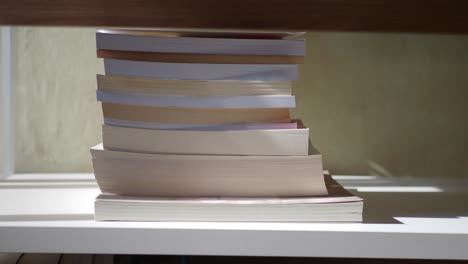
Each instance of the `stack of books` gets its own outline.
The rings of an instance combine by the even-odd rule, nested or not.
[[[223,32],[112,30],[98,30],[96,37],[98,58],[104,58],[105,75],[97,75],[97,99],[101,102],[104,117],[103,144],[91,148],[95,177],[102,193],[95,200],[95,219],[100,220],[155,221],[361,221],[363,200],[347,192],[329,177],[324,177],[321,154],[309,143],[309,131],[300,120],[291,119],[289,109],[295,107],[295,99],[291,90],[291,81],[298,78],[298,65],[304,61],[305,41],[292,33],[270,32]]]

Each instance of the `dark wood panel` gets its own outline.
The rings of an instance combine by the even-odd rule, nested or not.
[[[468,33],[468,1],[464,0],[256,0],[119,0],[5,0],[0,0],[0,24],[27,25],[93,26],[171,27],[180,28],[188,27],[195,28],[244,29],[278,30],[315,30],[419,32]]]

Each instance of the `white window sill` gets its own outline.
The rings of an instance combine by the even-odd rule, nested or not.
[[[468,252],[465,248],[468,243],[468,193],[462,188],[468,185],[466,180],[437,181],[425,179],[413,179],[385,178],[369,176],[334,176],[337,180],[350,189],[359,190],[358,195],[365,197],[365,219],[371,223],[358,224],[318,223],[266,223],[166,222],[97,222],[93,220],[93,202],[99,191],[92,174],[16,174],[0,182],[0,252],[37,252],[98,253],[214,255],[296,256],[329,257],[396,258],[437,259],[468,259]]]

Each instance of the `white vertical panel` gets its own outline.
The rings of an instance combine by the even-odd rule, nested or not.
[[[14,170],[14,142],[13,121],[12,90],[12,68],[13,58],[12,31],[11,27],[1,27],[0,43],[0,179],[5,178],[12,174]]]

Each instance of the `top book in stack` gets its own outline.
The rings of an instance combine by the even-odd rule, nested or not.
[[[120,75],[134,77],[170,79],[203,80],[243,80],[266,81],[285,81],[297,79],[298,73],[297,64],[303,63],[305,54],[305,41],[298,39],[282,39],[280,34],[271,34],[260,33],[247,35],[254,38],[227,38],[225,34],[221,39],[215,34],[210,34],[206,37],[172,37],[157,31],[133,31],[111,30],[99,30],[96,35],[98,57],[104,59],[106,75]],[[230,36],[236,36],[235,32]],[[245,34],[237,34],[243,37]]]

